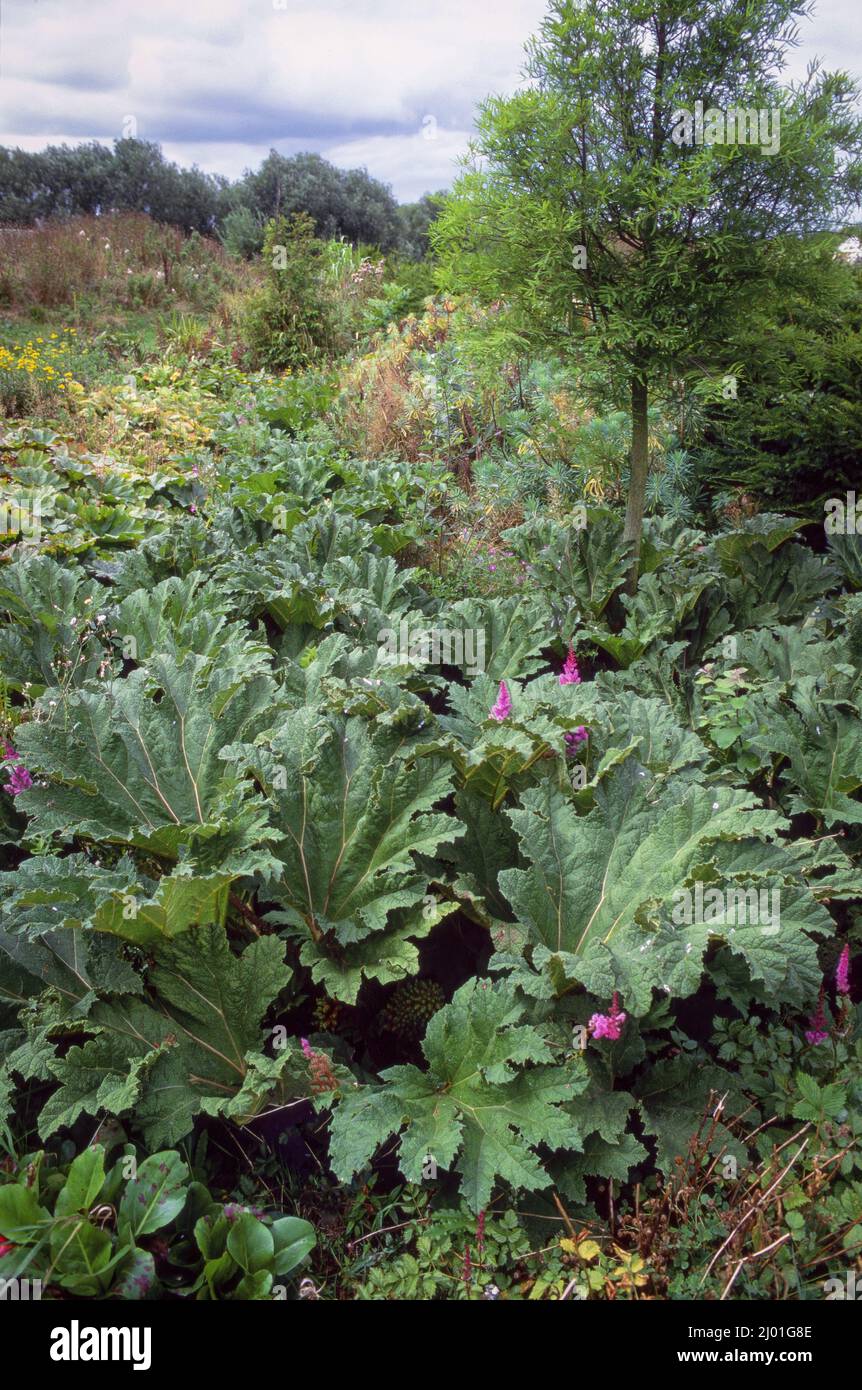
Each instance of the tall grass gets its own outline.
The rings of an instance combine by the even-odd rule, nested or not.
[[[120,213],[100,217],[80,216],[30,229],[0,228],[0,306],[23,312],[77,305],[82,300],[115,309],[194,307],[200,309],[213,309],[224,291],[245,283],[249,277],[249,268],[232,259],[218,243],[195,233],[186,238],[178,229],[158,224],[144,214]]]

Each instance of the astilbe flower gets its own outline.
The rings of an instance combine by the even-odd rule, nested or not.
[[[570,643],[567,656],[562,670],[559,676],[559,685],[581,684],[581,678],[572,643]],[[584,725],[564,734],[567,756],[573,755],[578,745],[587,739],[588,733]]]
[[[589,1022],[589,1028],[595,1039],[605,1038],[609,1041],[616,1041],[620,1038],[622,1029],[627,1017],[626,1013],[619,1009],[618,991],[613,994],[611,1009],[608,1015],[598,1014],[593,1014]]]
[[[564,734],[564,739],[567,755],[573,755],[578,745],[589,737],[585,726],[578,726],[575,729]]]
[[[812,1016],[809,1021],[809,1026],[805,1033],[806,1041],[811,1045],[818,1045],[829,1040],[829,1033],[826,1023],[824,1004],[825,988],[821,985],[816,1012]]]
[[[7,742],[4,747],[4,755],[2,761],[13,765],[7,769],[9,776],[9,780],[2,789],[14,797],[33,786],[32,776],[20,760],[18,752]]]
[[[498,697],[496,702],[489,712],[489,717],[500,722],[504,721],[511,714],[511,699],[505,682],[501,681],[499,685]]]
[[[484,1209],[477,1215],[476,1236],[476,1242],[479,1259],[481,1260],[484,1252],[485,1236],[485,1211]]]
[[[850,991],[849,975],[850,953],[849,943],[844,945],[840,955],[836,971],[836,990],[839,995],[849,995]]]
[[[561,673],[559,677],[559,684],[562,686],[570,684],[581,684],[581,679],[572,643],[570,643],[567,656]]]
[[[316,1052],[312,1049],[308,1040],[302,1037],[301,1042],[302,1050],[309,1062],[309,1068],[312,1092],[316,1094],[323,1094],[340,1089],[338,1080],[333,1070],[330,1060],[325,1054]]]

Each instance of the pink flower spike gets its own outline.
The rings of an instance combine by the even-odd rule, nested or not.
[[[16,764],[9,771],[10,781],[4,785],[4,790],[14,797],[27,790],[33,786],[33,780],[29,771],[22,764]]]
[[[618,994],[615,990],[613,997],[611,1009],[608,1015],[594,1014],[589,1021],[589,1028],[595,1039],[605,1038],[609,1041],[615,1041],[619,1040],[627,1015],[619,1009]]]
[[[303,1053],[308,1060],[314,1057],[314,1053],[307,1038],[301,1038],[300,1040]]]
[[[504,721],[510,715],[512,706],[510,696],[505,682],[501,681],[499,685],[498,697],[496,702],[489,712],[489,717],[500,722]]]
[[[849,943],[844,945],[840,955],[836,971],[836,989],[838,994],[847,996],[850,992],[849,975],[850,953]]]
[[[809,1027],[805,1034],[806,1041],[811,1045],[818,1045],[829,1040],[829,1033],[826,1028],[826,1022],[824,1010],[824,989],[821,985],[818,1001],[817,1009],[809,1021]]]
[[[566,747],[566,751],[568,755],[573,755],[575,750],[580,743],[586,741],[588,737],[588,732],[585,726],[579,726],[573,730],[564,733],[564,740]]]
[[[559,684],[562,686],[570,684],[577,684],[581,683],[581,679],[577,663],[572,644],[570,644],[566,660],[559,678]]]

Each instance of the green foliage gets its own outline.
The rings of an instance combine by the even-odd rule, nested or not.
[[[587,1077],[577,1065],[565,1070],[549,1064],[553,1056],[538,1031],[522,1022],[523,1012],[510,985],[474,980],[461,987],[450,1004],[435,1014],[428,1026],[423,1047],[429,1070],[406,1065],[383,1072],[384,1086],[370,1087],[341,1101],[333,1117],[331,1159],[336,1175],[346,1180],[373,1155],[379,1145],[406,1126],[399,1143],[400,1169],[408,1181],[419,1182],[428,1159],[444,1169],[456,1160],[464,1198],[477,1213],[487,1205],[497,1179],[531,1190],[548,1185],[548,1177],[534,1150],[539,1144],[579,1151],[582,1142],[578,1128],[560,1106],[584,1089]],[[520,1070],[518,1064],[537,1064]]]
[[[277,1282],[295,1271],[317,1243],[312,1225],[296,1217],[262,1218],[238,1204],[218,1204],[203,1185],[193,1180],[187,1163],[173,1150],[156,1151],[139,1162],[131,1146],[108,1167],[106,1147],[97,1144],[83,1150],[67,1167],[60,1167],[43,1151],[27,1156],[11,1174],[0,1176],[0,1235],[13,1243],[0,1258],[0,1278],[9,1281],[21,1278],[39,1282],[41,1297],[147,1299],[178,1292],[202,1300],[256,1300],[287,1296],[285,1285]]]
[[[289,221],[280,215],[267,223],[264,236],[262,258],[265,277],[263,285],[250,296],[240,324],[240,333],[256,363],[272,369],[301,367],[318,359],[332,338],[332,309],[323,281],[324,243],[315,236],[311,216],[298,212]]]
[[[480,110],[476,162],[463,174],[431,232],[446,288],[472,292],[506,312],[512,339],[615,371],[618,403],[631,410],[631,448],[625,537],[634,547],[628,592],[634,591],[649,468],[649,403],[670,377],[724,368],[737,359],[736,336],[748,321],[753,298],[773,306],[789,292],[831,279],[818,247],[801,239],[853,205],[858,192],[862,126],[853,108],[854,86],[847,75],[813,72],[800,88],[783,87],[780,73],[792,32],[787,21],[805,6],[773,0],[737,15],[716,4],[696,16],[684,0],[636,9],[602,0],[554,0],[528,49],[527,86],[513,97],[491,97]],[[767,155],[738,141],[685,139],[679,112],[692,112],[705,91],[720,111],[753,106],[778,113],[781,137]]]

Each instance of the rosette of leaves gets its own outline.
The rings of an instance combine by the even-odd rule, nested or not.
[[[196,863],[204,872],[222,871],[236,877],[272,863],[267,845],[277,835],[267,823],[266,809],[238,768],[218,756],[223,745],[254,735],[272,720],[275,685],[267,675],[245,676],[199,656],[187,654],[179,660],[159,654],[124,679],[66,694],[50,691],[41,699],[36,717],[16,730],[17,748],[38,784],[17,798],[17,807],[32,817],[30,833],[126,844],[173,861],[193,850]]]
[[[197,1114],[221,1115],[243,1125],[269,1106],[312,1095],[307,1062],[296,1039],[281,1038],[268,1053],[264,1045],[276,1035],[262,1026],[261,1020],[291,978],[278,937],[261,937],[236,955],[220,926],[191,930],[153,949],[145,983],[117,956],[83,956],[79,962],[80,941],[75,934],[56,933],[52,939],[0,936],[0,1000],[36,996],[48,978],[55,991],[53,1000],[38,1000],[35,1012],[25,1007],[19,1017],[19,1032],[6,1040],[5,1075],[57,1083],[39,1113],[38,1130],[43,1139],[74,1124],[82,1114],[123,1116],[149,1147],[176,1143],[191,1131]]]
[[[272,821],[280,837],[274,849],[278,865],[265,890],[281,907],[269,920],[285,925],[301,943],[300,958],[331,996],[353,1003],[364,974],[388,982],[416,973],[418,952],[412,938],[426,934],[454,905],[426,902],[428,876],[418,868],[413,853],[433,854],[437,846],[460,835],[459,822],[433,808],[451,790],[451,771],[438,758],[409,756],[399,729],[359,718],[344,718],[319,709],[303,708],[285,715],[277,732],[249,745],[228,747],[222,754],[250,772],[269,800]]]
[[[381,1074],[382,1085],[367,1086],[346,1094],[338,1103],[332,1119],[330,1158],[336,1177],[347,1182],[393,1134],[400,1135],[398,1149],[400,1170],[408,1182],[421,1182],[429,1157],[442,1171],[454,1164],[461,1178],[461,1192],[473,1212],[487,1207],[496,1183],[502,1181],[517,1189],[535,1190],[548,1186],[551,1180],[537,1152],[540,1146],[579,1152],[582,1147],[580,1130],[564,1106],[587,1087],[588,1075],[579,1058],[560,1066],[537,1029],[523,1022],[524,1009],[511,982],[468,981],[430,1020],[422,1047],[428,1068],[405,1065],[389,1068]]]
[[[130,1301],[167,1295],[159,1280],[150,1238],[158,1233],[161,1245],[171,1247],[172,1290],[181,1270],[187,1289],[199,1299],[255,1300],[273,1297],[274,1282],[294,1272],[314,1247],[317,1240],[311,1224],[297,1217],[263,1218],[237,1203],[217,1203],[201,1183],[194,1182],[187,1163],[172,1149],[156,1152],[137,1163],[132,1146],[108,1168],[105,1147],[96,1143],[83,1150],[63,1171],[43,1152],[32,1157],[20,1180],[0,1184],[0,1235],[11,1242],[0,1261],[0,1279],[23,1277],[47,1281],[49,1298],[57,1287],[73,1297],[115,1297]]]
[[[525,954],[538,976],[519,968],[521,985],[547,997],[567,992],[577,981],[601,999],[619,990],[631,1014],[647,1013],[655,989],[683,998],[698,989],[709,943],[722,943],[742,959],[758,992],[769,1000],[803,1006],[816,994],[820,976],[815,938],[835,932],[832,920],[802,875],[798,861],[778,840],[787,823],[775,812],[763,809],[754,795],[725,786],[703,787],[686,775],[655,776],[629,757],[596,787],[592,809],[581,814],[571,798],[549,782],[523,792],[520,807],[506,813],[517,832],[528,869],[502,869],[497,878],[526,935]],[[766,930],[755,914],[733,911],[679,924],[673,919],[681,891],[694,894],[699,881],[702,889],[780,892],[780,922],[777,930]]]
[[[515,553],[527,563],[529,589],[543,592],[550,599],[573,601],[579,611],[595,620],[599,619],[613,596],[624,582],[628,565],[629,546],[623,539],[617,516],[612,511],[602,508],[586,508],[584,526],[569,525],[546,516],[535,517],[503,533],[503,538]]]
[[[45,688],[66,684],[78,686],[97,675],[101,663],[113,655],[106,622],[96,622],[105,613],[106,595],[103,587],[72,565],[62,565],[46,555],[34,555],[4,567],[0,573],[0,608],[9,623],[0,630],[0,665],[8,687],[19,690],[28,682],[33,695],[39,695]]]
[[[424,1035],[428,1023],[433,1016],[444,1004],[445,998],[439,984],[434,980],[416,979],[405,982],[397,988],[381,1014],[381,1023],[384,1028],[406,1039],[418,1038]]]

